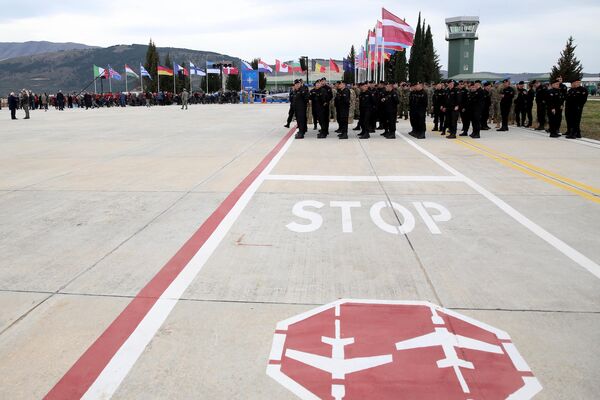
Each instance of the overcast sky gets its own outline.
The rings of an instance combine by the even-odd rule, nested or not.
[[[367,31],[381,16],[381,5],[402,18],[415,27],[419,10],[432,28],[435,46],[445,70],[447,63],[447,47],[444,18],[471,14],[480,17],[479,37],[475,53],[475,70],[501,72],[546,72],[554,65],[569,36],[573,36],[578,47],[576,53],[586,72],[600,72],[600,0],[490,1],[404,1],[334,0],[278,1],[274,0],[178,1],[103,1],[62,0],[58,1],[0,0],[0,41],[48,40],[58,42],[70,41],[101,46],[137,43],[146,44],[151,36],[159,47],[168,46],[220,52],[247,59],[261,57],[271,64],[275,58],[290,59],[303,55],[318,58],[340,58],[346,55],[351,45],[364,43]]]

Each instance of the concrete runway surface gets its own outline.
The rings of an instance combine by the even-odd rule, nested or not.
[[[283,127],[288,105],[192,105],[188,112],[169,107],[33,112],[30,121],[10,121],[4,109],[0,114],[0,399],[227,399],[362,398],[391,398],[498,399],[494,368],[536,380],[538,384],[512,398],[561,399],[598,399],[600,382],[600,142],[553,140],[532,131],[513,128],[507,133],[484,131],[481,139],[448,140],[432,132],[425,141],[408,137],[408,121],[400,121],[398,139],[338,140],[333,132],[327,140],[318,140],[311,127],[305,140],[293,140],[293,132]],[[410,350],[390,350],[389,365],[343,373],[347,359],[370,355],[359,351],[361,340],[372,334],[381,345],[400,343],[387,323],[394,319],[409,331],[418,318],[385,303],[419,301],[451,327],[452,344],[417,353],[404,366],[390,362]],[[327,345],[315,323],[299,333],[303,352],[318,354],[323,365],[337,359],[330,371],[306,362],[291,366],[292,327],[283,334],[277,323],[340,299],[379,300],[379,308],[351,314],[352,307],[336,306],[322,313],[333,341],[349,336],[352,323],[355,344]],[[495,347],[516,368],[499,366],[498,353],[478,358],[484,350],[465,350],[449,321],[454,312],[506,332],[520,355]],[[268,364],[284,370],[304,369],[299,388],[266,374]],[[430,365],[420,358],[444,359],[450,353],[475,367]],[[420,366],[432,382],[410,372]],[[277,354],[277,337],[290,341]],[[392,375],[382,389],[383,369]],[[341,322],[341,331],[334,331],[334,319]],[[436,395],[417,396],[425,388]],[[380,388],[384,394],[363,397]]]

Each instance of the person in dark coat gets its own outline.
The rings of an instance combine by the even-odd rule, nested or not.
[[[588,91],[585,87],[581,86],[581,82],[578,78],[571,83],[571,88],[568,90],[565,102],[565,117],[567,125],[566,139],[572,139],[581,138],[581,132],[580,127],[582,112],[588,97]]]
[[[469,137],[476,139],[480,138],[481,123],[482,119],[483,109],[485,105],[485,92],[481,86],[481,82],[477,80],[474,83],[471,88],[468,101],[469,103],[469,109],[471,113],[470,117],[472,125],[472,133]]]
[[[350,107],[350,96],[351,98],[350,90],[346,86],[344,82],[338,81],[336,84],[336,96],[334,102],[336,109],[336,115],[338,120],[339,128],[339,139],[348,139],[348,123]]]
[[[365,82],[360,85],[359,107],[360,106],[359,118],[360,118],[359,124],[361,128],[361,133],[358,135],[359,139],[370,139],[370,124],[371,116],[373,109],[373,95],[371,90],[369,90],[369,84]]]
[[[11,118],[12,120],[16,120],[16,111],[18,107],[19,101],[18,97],[17,96],[16,97],[14,92],[11,92],[8,98],[8,106],[11,114]]]
[[[61,90],[57,93],[56,98],[59,110],[64,110],[65,102],[65,97]]]
[[[397,92],[394,88],[394,82],[387,82],[381,99],[380,100],[382,104],[385,132],[382,136],[386,137],[388,139],[395,139],[397,112],[400,101]]]
[[[428,96],[424,89],[421,82],[417,82],[414,87],[410,95],[409,101],[410,113],[414,118],[414,133],[411,135],[418,139],[425,139],[426,125],[425,121],[428,103]]]
[[[551,89],[547,92],[546,102],[549,124],[549,129],[550,137],[555,138],[560,137],[560,127],[562,120],[562,112],[564,101],[564,97],[563,92],[560,86],[562,84],[560,80],[556,79],[552,84]]]
[[[443,111],[446,113],[444,129],[441,134],[444,135],[447,128],[449,134],[446,138],[452,139],[456,139],[457,127],[457,121],[459,113],[460,103],[460,91],[455,86],[455,81],[451,80],[447,83],[446,96]]]
[[[289,128],[292,121],[294,117],[294,97],[295,91],[293,87],[292,87],[289,92],[289,99],[290,107],[288,113],[287,123],[283,127]]]
[[[546,123],[546,98],[548,90],[545,85],[543,85],[539,82],[534,83],[535,91],[535,98],[537,110],[537,115],[538,127],[534,130],[540,131],[544,131]]]
[[[524,81],[520,81],[517,86],[516,96],[515,103],[515,111],[516,121],[517,127],[525,126],[525,123],[527,111],[527,106],[528,98],[527,91],[524,87]]]
[[[303,139],[306,133],[307,129],[307,109],[309,98],[309,93],[307,87],[303,85],[300,80],[294,80],[294,100],[293,104],[294,108],[294,114],[295,114],[298,126],[298,131],[294,138],[298,139]]]
[[[511,108],[515,94],[515,90],[510,84],[510,80],[506,78],[503,82],[503,87],[501,91],[501,98],[500,103],[501,117],[502,121],[501,128],[497,129],[497,131],[508,131],[508,120]]]

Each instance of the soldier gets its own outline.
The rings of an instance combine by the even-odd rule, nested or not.
[[[551,88],[548,92],[546,97],[547,99],[546,103],[548,115],[550,137],[557,138],[561,136],[559,132],[562,119],[562,111],[564,100],[562,89],[560,89],[561,81],[557,79],[555,79],[552,84]]]
[[[479,139],[480,137],[481,124],[483,112],[485,105],[485,92],[481,86],[481,81],[477,80],[471,87],[468,100],[469,104],[470,116],[471,124],[472,122],[473,131],[470,137],[475,139]]]
[[[359,124],[361,128],[361,133],[357,136],[361,139],[370,139],[370,132],[369,119],[370,121],[373,106],[372,105],[373,98],[371,90],[369,88],[369,84],[365,82],[361,84],[360,88],[361,92],[360,97],[360,117]]]
[[[181,95],[182,105],[181,109],[183,110],[185,106],[186,111],[188,109],[189,93],[188,94],[187,89],[184,88]]]
[[[493,87],[491,91],[492,109],[492,120],[495,125],[496,129],[500,128],[501,118],[500,106],[501,94],[502,88],[499,82],[495,82]]]
[[[336,113],[336,108],[334,104],[334,100],[329,103],[329,121],[338,121],[338,119]],[[335,84],[334,86],[331,90],[332,94],[332,99],[335,99],[337,93],[337,89]],[[336,130],[336,133],[340,133],[338,132]]]
[[[571,83],[571,88],[568,90],[565,105],[565,115],[567,126],[566,139],[572,139],[581,138],[580,123],[583,109],[588,97],[588,91],[585,87],[581,86],[581,81],[578,78]]]
[[[466,136],[470,126],[469,115],[467,108],[468,106],[468,97],[469,91],[467,85],[464,81],[459,81],[457,87],[460,95],[459,98],[460,102],[459,113],[462,125],[462,131],[461,135]]]
[[[404,120],[408,120],[409,116],[408,109],[409,111],[409,105],[410,87],[408,83],[404,82],[403,82],[401,86],[400,105],[400,111],[399,116],[400,118],[404,117]]]
[[[384,121],[386,128],[386,132],[382,135],[388,139],[395,139],[397,113],[399,101],[399,98],[397,92],[394,88],[394,84],[389,81],[386,85],[384,94],[380,101],[383,105],[384,117]]]
[[[350,106],[348,120],[348,124],[353,124],[355,116],[357,103],[357,96],[355,91],[355,87],[354,85],[350,85],[349,89],[350,93]]]
[[[307,87],[303,85],[300,80],[295,80],[294,83],[294,92],[295,90],[293,106],[294,104],[294,113],[296,116],[298,127],[298,132],[295,136],[296,139],[303,139],[306,133],[307,129],[307,107],[309,100],[309,95]]]
[[[486,81],[483,85],[483,92],[484,96],[482,113],[480,122],[481,124],[481,130],[489,130],[491,129],[488,124],[490,118],[491,102],[491,95],[492,87],[490,83]]]
[[[284,127],[289,128],[290,128],[290,125],[293,120],[294,116],[294,99],[295,89],[293,85],[290,89],[289,94],[289,100],[290,106],[289,108],[287,121]]]
[[[517,128],[525,125],[525,121],[527,110],[527,92],[524,87],[524,81],[520,81],[517,86],[515,104],[515,112]]]
[[[500,103],[500,107],[502,122],[501,128],[496,131],[508,131],[508,119],[514,96],[515,90],[510,84],[509,78],[503,81],[503,87],[502,87]]]
[[[310,91],[310,103],[309,107],[310,111],[310,115],[312,118],[313,130],[317,130],[317,125],[319,121],[319,107],[317,103],[319,103],[318,98],[320,94],[319,90],[321,86],[321,81],[317,80],[314,84],[312,89]]]
[[[384,114],[383,105],[381,100],[385,93],[385,85],[383,81],[380,81],[374,89],[374,115],[373,113],[374,121],[373,126],[376,126],[375,130],[385,130],[384,121]]]
[[[336,108],[338,120],[339,127],[338,131],[339,131],[338,139],[348,139],[348,121],[350,108],[351,98],[350,90],[346,86],[344,82],[338,81],[336,84],[336,96],[334,102]]]
[[[65,97],[61,90],[59,90],[56,96],[57,105],[59,110],[64,110],[65,98]]]
[[[429,84],[425,83],[424,85],[424,89],[427,94],[428,102],[427,108],[427,112],[428,116],[433,117],[433,98],[434,88]]]
[[[436,86],[432,96],[432,102],[434,123],[434,127],[431,131],[444,131],[444,120],[445,114],[442,110],[444,103],[445,97],[446,97],[444,88],[441,82],[436,85]]]
[[[318,89],[320,93],[317,99],[320,103],[319,103],[319,124],[321,125],[321,129],[316,138],[322,139],[327,137],[329,133],[329,122],[330,112],[329,108],[330,102],[333,98],[332,94],[332,90],[330,86],[326,82],[325,78],[321,78],[322,83],[319,89]]]
[[[355,85],[354,85],[352,89],[354,94],[354,118],[358,119],[359,117],[360,119],[360,106],[359,102],[360,96],[360,89],[359,84]],[[353,130],[360,130],[360,128],[358,129],[354,128]]]
[[[421,83],[417,82],[414,86],[409,99],[410,114],[414,124],[413,131],[411,135],[418,139],[425,139],[426,126],[425,122],[427,110],[427,93],[425,92]]]
[[[443,111],[446,113],[444,130],[441,135],[445,135],[445,130],[448,129],[449,136],[446,137],[449,139],[455,139],[457,130],[457,121],[459,112],[460,102],[460,94],[459,89],[455,87],[456,83],[454,80],[450,80],[447,85],[448,87],[446,91],[446,98],[445,98]]]
[[[535,91],[534,87],[537,82],[537,80],[533,80],[533,81],[529,83],[528,87],[527,96],[527,121],[528,121],[525,127],[530,128],[533,126],[533,119],[532,112],[533,106],[535,99]]]
[[[29,111],[30,105],[30,97],[28,91],[24,88],[21,93],[21,108],[23,109],[25,113],[25,118],[23,119],[30,119],[30,115]]]
[[[546,98],[548,90],[547,91],[546,85],[542,85],[540,82],[536,81],[534,85],[535,89],[535,96],[538,127],[534,129],[537,131],[541,131],[545,130],[546,116],[547,109],[546,104]]]

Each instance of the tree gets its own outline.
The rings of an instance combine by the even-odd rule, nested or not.
[[[408,65],[406,58],[406,50],[401,51],[397,51],[394,55],[394,80],[399,83],[407,81]]]
[[[159,63],[159,56],[154,42],[150,39],[147,50],[146,55],[146,59],[144,67],[148,72],[151,76],[152,79],[144,78],[144,88],[152,92],[155,92],[157,88],[157,67]]]
[[[241,79],[239,74],[237,75],[231,75],[231,74],[227,76],[227,77],[225,85],[226,90],[235,91],[240,91],[241,89]]]
[[[411,48],[410,55],[408,73],[409,71],[409,78],[411,82],[422,81],[423,79],[422,69],[423,65],[423,34],[421,26],[421,13],[419,12],[418,22],[416,28],[413,42],[413,46]]]
[[[351,70],[349,71],[344,70],[343,79],[344,82],[348,84],[349,83],[354,83],[355,81],[355,64],[356,54],[355,49],[353,44],[348,55],[348,63],[350,66]]]
[[[439,61],[439,57],[434,49],[432,35],[430,26],[428,24],[423,43],[423,63],[422,67],[423,81],[426,82],[434,82],[439,81],[441,77],[440,70]]]
[[[577,46],[573,44],[574,40],[572,36],[568,38],[565,48],[561,53],[556,66],[552,66],[551,76],[551,80],[555,79],[559,76],[561,76],[565,82],[569,82],[583,78],[583,67],[575,55],[575,50]]]
[[[168,92],[173,92],[174,87],[173,86],[173,77],[163,77],[161,80],[161,90]],[[166,58],[165,56],[164,64],[163,66],[170,69],[173,69],[173,64],[170,58],[170,53],[167,53]]]
[[[259,72],[259,89],[261,90],[265,88],[267,79],[264,72]],[[251,63],[252,68],[254,69],[258,69],[258,67],[259,59],[253,59],[253,60]]]

